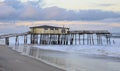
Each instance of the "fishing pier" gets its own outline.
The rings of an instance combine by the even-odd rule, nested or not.
[[[15,37],[15,45],[19,45],[19,37],[22,36],[24,37],[24,40],[21,40],[25,43],[23,44],[28,44],[28,42],[31,44],[46,45],[110,45],[111,43],[111,33],[106,30],[82,30],[70,31],[69,28],[64,27],[60,27],[45,25],[40,26],[30,27],[30,31],[28,32],[22,33],[18,33],[10,34],[0,35],[0,39],[5,39],[5,44],[8,45],[10,44],[9,38],[14,37]],[[27,40],[30,39],[30,41]]]

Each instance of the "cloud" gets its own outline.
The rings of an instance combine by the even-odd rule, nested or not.
[[[120,18],[108,18],[110,19],[106,19],[99,21],[101,22],[112,23],[117,22],[115,23],[120,23]]]
[[[6,1],[0,3],[3,3],[0,6],[0,18],[1,22],[3,20],[30,20],[28,21],[34,20],[38,21],[39,20],[62,20],[77,21],[96,21],[108,19],[116,19],[120,18],[120,14],[119,12],[105,11],[100,10],[96,9],[95,11],[95,9],[85,10],[80,10],[76,12],[77,11],[63,9],[63,8],[56,7],[52,7],[42,8],[39,6],[37,5],[41,4],[37,2],[39,1],[28,1],[24,3],[19,1],[20,0],[4,0]],[[114,22],[116,22],[115,20]],[[3,4],[5,5],[2,5]]]
[[[120,14],[119,13],[111,12],[113,11],[109,11],[95,10],[82,10],[80,11],[76,14],[80,17],[77,17],[83,20],[93,21],[98,20],[102,20],[112,18],[120,18]]]
[[[18,0],[5,0],[4,3],[9,6],[11,6],[16,9],[22,8],[23,6],[23,4]]]
[[[13,7],[6,5],[1,5],[0,8],[0,19],[5,20],[3,19],[8,19],[13,18],[15,13],[15,9]]]
[[[113,18],[114,19],[120,18],[120,13],[109,11],[95,10],[81,10],[77,12],[76,12],[72,10],[66,10],[62,8],[54,7],[50,7],[48,8],[42,9],[40,12],[45,15],[41,16],[44,17],[41,19],[46,20],[72,20],[70,21],[74,20],[77,21],[75,20],[79,21],[77,20],[82,21],[95,21],[107,19]]]
[[[6,33],[16,32],[20,31],[22,32],[29,31],[29,30],[28,26],[43,25],[43,24],[50,25],[61,26],[65,25],[65,26],[69,27],[74,30],[83,30],[100,29],[107,30],[105,29],[115,32],[113,31],[118,31],[119,33],[120,23],[120,12],[106,11],[105,11],[98,9],[92,9],[75,11],[73,10],[67,10],[64,8],[60,8],[55,6],[53,7],[42,8],[41,5],[41,3],[36,0],[37,1],[30,1],[22,2],[19,0],[6,0],[2,2],[0,2],[0,31],[1,29],[0,33],[6,32]],[[107,5],[105,6],[110,6],[111,5]],[[43,0],[39,0],[41,1]],[[104,6],[106,5],[102,5]],[[14,22],[15,21],[17,22]]]
[[[38,18],[38,13],[39,15],[37,8],[33,7],[31,4],[26,4],[28,5],[25,5],[23,9],[21,11],[18,18],[24,20],[29,20],[27,19],[32,20],[33,18],[33,20]]]

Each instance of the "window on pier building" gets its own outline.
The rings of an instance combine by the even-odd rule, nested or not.
[[[48,28],[44,28],[44,30],[48,30]]]
[[[55,28],[55,30],[58,30],[58,28]]]
[[[50,30],[54,30],[54,28],[50,28]]]

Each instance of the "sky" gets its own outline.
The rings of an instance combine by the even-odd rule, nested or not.
[[[18,33],[29,31],[29,27],[33,26],[44,25],[62,26],[68,27],[72,30],[107,30],[113,33],[120,33],[120,0],[0,0],[0,34],[9,33]]]

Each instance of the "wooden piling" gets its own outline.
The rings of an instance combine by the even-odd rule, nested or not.
[[[24,44],[27,44],[27,35],[24,35]]]
[[[91,40],[92,41],[91,37],[92,39],[91,34],[89,34],[90,38],[90,45],[92,44]]]
[[[42,35],[40,33],[39,38],[39,44],[41,44],[41,37]]]
[[[60,34],[58,34],[58,45],[60,45]]]
[[[16,36],[15,41],[15,46],[19,45],[19,38],[20,37]]]
[[[93,34],[92,35],[92,43],[94,46],[94,41]]]
[[[75,34],[75,45],[77,45],[77,34]]]
[[[5,40],[5,44],[8,45],[9,45],[9,37],[6,37]]]
[[[73,45],[74,38],[73,34],[70,34],[70,45]]]
[[[80,33],[79,35],[79,46],[81,44]]]
[[[89,34],[87,34],[87,46],[89,43]]]
[[[85,35],[83,33],[83,45],[85,45]]]

